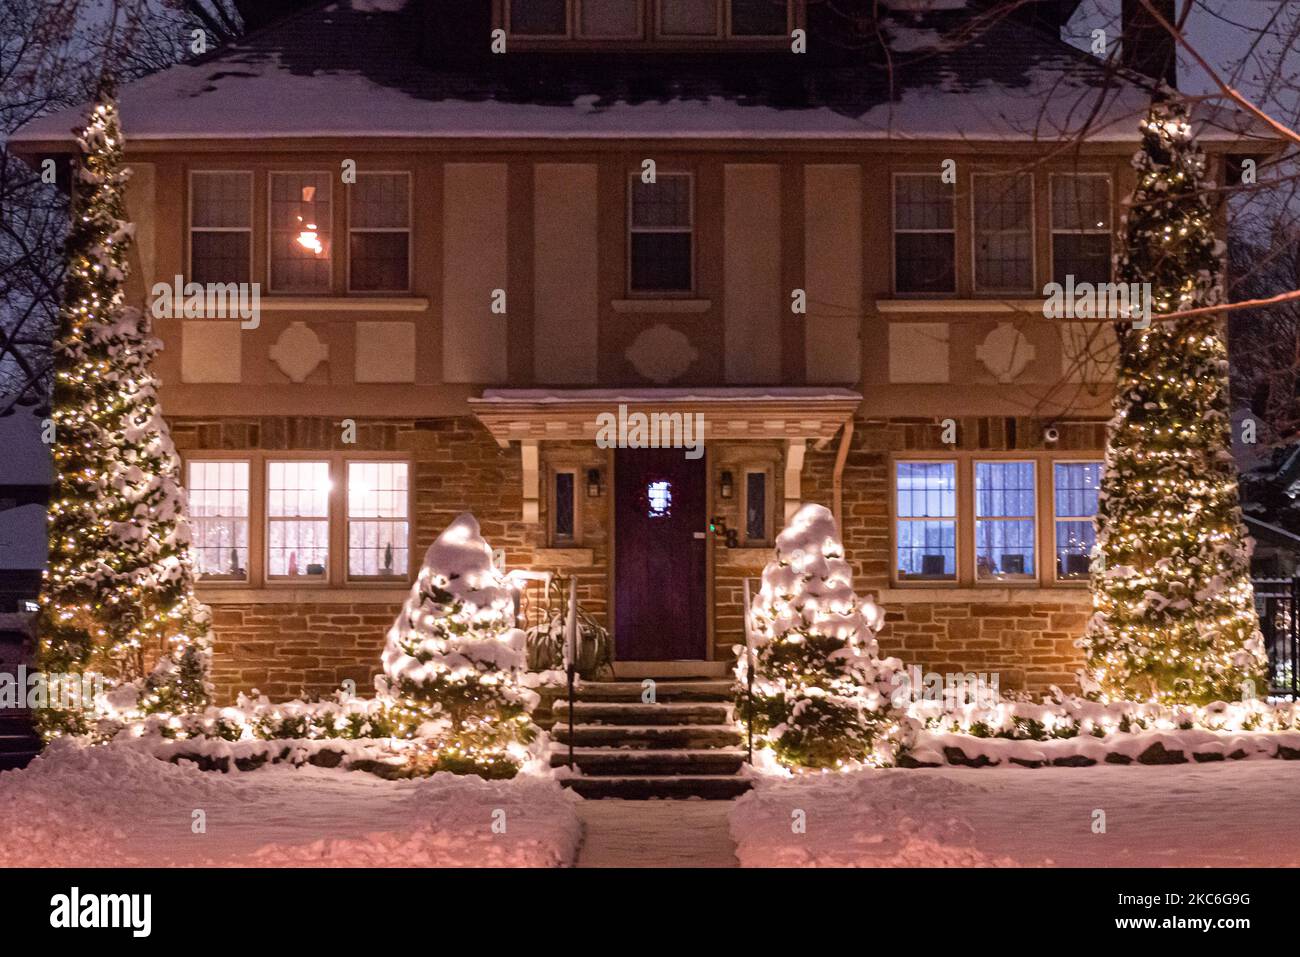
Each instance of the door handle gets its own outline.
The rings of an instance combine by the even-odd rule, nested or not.
[[[708,536],[706,532],[695,532],[692,536],[696,539],[704,539]]]

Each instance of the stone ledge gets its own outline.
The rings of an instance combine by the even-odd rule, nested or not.
[[[590,566],[595,564],[594,548],[571,547],[569,548],[546,548],[536,549],[532,552],[533,557],[529,564],[533,566],[545,566],[550,565],[567,567]]]
[[[926,588],[887,588],[874,590],[875,600],[883,604],[967,604],[971,603],[988,604],[1053,604],[1091,605],[1091,592],[1085,588],[1064,587],[1052,588]],[[872,589],[862,589],[870,594]]]
[[[382,605],[403,603],[409,595],[409,588],[321,588],[301,589],[205,588],[200,585],[197,590],[198,599],[208,605],[329,604],[350,605],[371,604]]]

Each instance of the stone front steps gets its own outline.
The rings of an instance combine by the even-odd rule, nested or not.
[[[698,798],[724,800],[736,797],[751,788],[749,780],[741,774],[745,763],[742,737],[731,722],[731,682],[703,679],[665,679],[655,682],[653,703],[644,702],[645,687],[641,681],[585,681],[576,689],[571,731],[568,701],[561,699],[553,703],[552,751],[549,758],[553,767],[567,767],[572,738],[574,767],[572,775],[561,782],[585,798],[617,798],[637,800]]]
[[[25,767],[42,749],[42,742],[34,727],[30,714],[26,710],[15,712],[0,712],[0,771]]]

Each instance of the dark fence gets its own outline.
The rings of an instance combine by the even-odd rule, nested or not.
[[[1300,595],[1300,578],[1259,578],[1253,580],[1255,602],[1269,659],[1270,694],[1300,697],[1300,622],[1297,616],[1297,606]]]

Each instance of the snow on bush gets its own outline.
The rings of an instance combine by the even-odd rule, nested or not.
[[[906,738],[903,714],[893,705],[894,677],[903,667],[897,659],[880,659],[875,637],[885,617],[873,601],[859,599],[852,588],[852,576],[832,513],[818,504],[803,505],[777,539],[775,559],[763,569],[762,587],[750,610],[755,642],[752,700],[755,744],[771,750],[779,762],[787,767],[830,768],[861,763],[892,764]],[[748,660],[738,647],[737,683],[738,715],[749,716]]]
[[[147,748],[123,743],[94,746],[64,738],[53,743],[24,770],[0,773],[0,867],[47,866],[555,866],[572,862],[581,835],[573,795],[551,780],[522,775],[510,781],[485,781],[476,777],[441,774],[415,781],[385,781],[368,774],[278,767],[245,774],[214,774],[156,759]],[[196,812],[202,812],[202,828],[195,829]]]

